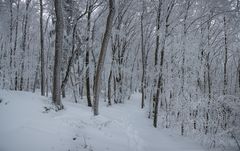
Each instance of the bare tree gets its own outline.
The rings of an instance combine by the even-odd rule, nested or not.
[[[99,99],[101,80],[102,69],[104,64],[105,58],[106,55],[109,38],[110,38],[113,25],[113,21],[115,13],[115,1],[113,0],[109,0],[109,13],[107,19],[106,27],[102,43],[100,51],[96,73],[94,84],[94,95],[93,108],[94,114],[95,116],[99,114]]]
[[[26,1],[25,14],[23,22],[23,30],[22,37],[23,35],[22,40],[22,53],[21,60],[22,58],[21,63],[21,73],[20,86],[20,90],[21,92],[24,88],[24,72],[25,64],[24,66],[25,53],[26,49],[27,37],[27,31],[28,33],[27,29],[28,25],[29,12],[29,8],[31,1],[32,0],[28,0]]]
[[[226,16],[223,17],[224,25],[224,51],[225,49],[224,54],[224,82],[223,95],[226,95],[227,93],[227,64],[228,58],[227,54],[228,56],[228,52],[227,37],[227,25]]]
[[[17,5],[16,3],[17,7],[17,12],[15,29],[15,37],[13,51],[13,55],[15,59],[16,53],[16,52],[18,41],[18,37],[17,39],[18,35],[18,24],[19,14],[18,16],[19,10],[20,0],[17,0]],[[17,71],[15,71],[14,86],[14,90],[17,90],[18,86],[17,88],[18,82],[18,75]],[[16,60],[13,60],[13,65],[15,69],[16,67]]]
[[[85,76],[86,80],[86,84],[87,98],[88,106],[91,107],[92,107],[91,99],[90,86],[90,81],[89,66],[89,62],[90,48],[89,43],[90,45],[90,35],[91,21],[91,17],[92,7],[91,0],[88,1],[88,6],[87,21],[87,39],[86,54],[85,62],[86,68],[86,74]]]
[[[45,72],[44,57],[44,39],[43,35],[44,37],[43,32],[43,5],[42,0],[40,0],[40,48],[41,64],[41,95],[44,96],[45,94]]]
[[[157,88],[156,93],[154,97],[154,102],[155,102],[154,106],[153,125],[155,127],[157,127],[158,117],[158,111],[159,101],[161,98],[161,102],[159,103],[163,104],[162,103],[163,98],[162,97],[159,99],[160,96],[163,92],[163,86],[164,80],[163,73],[164,63],[164,59],[166,44],[167,37],[169,36],[169,24],[170,26],[169,19],[171,14],[173,10],[175,4],[175,0],[171,0],[168,5],[167,9],[167,13],[165,17],[164,16],[165,23],[165,27],[164,34],[163,38],[162,45],[160,53],[160,62],[159,66],[160,70],[158,75]],[[159,0],[159,6],[160,8],[161,6],[161,0]],[[158,11],[162,9],[159,8],[158,10]],[[157,44],[158,44],[157,40],[156,43]],[[155,63],[157,63],[156,61]]]
[[[54,63],[53,82],[53,89],[52,100],[53,102],[59,110],[64,108],[63,107],[61,100],[61,80],[60,76],[61,72],[61,63],[62,55],[63,37],[63,30],[64,26],[62,8],[62,0],[55,0],[54,3],[55,7],[56,23],[55,28],[56,32],[55,45],[55,54]]]
[[[143,19],[145,7],[144,6],[144,1],[142,1],[142,13],[140,19],[142,20],[140,21],[141,27],[141,45],[142,61],[142,72],[141,87],[142,98],[141,101],[141,108],[144,108],[145,104],[144,100],[145,96],[145,82],[146,68],[145,53],[144,38]]]

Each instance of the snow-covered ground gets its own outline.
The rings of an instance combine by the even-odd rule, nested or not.
[[[145,111],[140,109],[140,99],[138,94],[134,95],[131,100],[125,102],[125,104],[119,104],[108,107],[102,102],[100,105],[100,115],[95,117],[92,114],[91,108],[87,107],[84,103],[77,104],[64,100],[65,109],[58,112],[51,110],[46,111],[45,107],[50,108],[51,106],[49,98],[39,96],[39,94],[36,94],[24,92],[17,92],[0,90],[0,151],[204,151],[203,147],[188,138],[175,135],[169,131],[153,128],[150,119],[145,118]]]

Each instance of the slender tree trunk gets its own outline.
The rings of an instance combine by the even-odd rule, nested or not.
[[[208,47],[208,53],[206,55],[206,59],[207,75],[208,91],[208,96],[209,100],[208,104],[210,104],[211,94],[211,82],[210,67],[210,46],[211,48],[210,44],[211,46],[210,42],[211,38],[210,36],[211,20],[212,13],[210,13],[209,19],[210,19],[208,23],[208,28],[207,26],[208,30],[207,41],[208,39],[207,43]]]
[[[158,118],[158,112],[159,98],[160,94],[163,94],[163,80],[164,82],[163,75],[163,70],[164,60],[165,46],[167,38],[169,33],[168,29],[169,27],[169,18],[175,4],[175,0],[172,0],[169,4],[167,9],[168,11],[168,12],[165,19],[165,30],[162,45],[160,53],[160,67],[157,85],[156,95],[155,93],[154,98],[154,102],[155,102],[154,106],[153,125],[156,129],[157,126]],[[161,7],[162,3],[162,2],[163,1],[159,0],[159,7]],[[161,8],[157,9],[160,11],[161,11]],[[161,106],[162,104],[162,97],[161,99]],[[156,41],[156,44],[160,43]],[[155,63],[157,63],[156,61]]]
[[[182,57],[181,74],[181,89],[180,93],[182,96],[181,100],[182,99],[184,99],[185,95],[185,70],[186,54],[185,56],[186,50],[187,34],[187,22],[188,12],[190,8],[191,0],[188,0],[186,4],[186,11],[184,15],[183,26],[183,36],[182,53]],[[184,135],[185,128],[184,127],[185,120],[184,118],[186,117],[182,117],[181,128],[181,135]],[[183,110],[183,109],[184,104],[182,104],[182,110]],[[181,111],[182,112],[182,116],[184,116],[183,112],[185,111]]]
[[[238,64],[238,68],[237,72],[238,78],[237,76],[238,80],[239,81],[235,81],[238,82],[238,93],[240,96],[240,59],[239,57]]]
[[[102,70],[104,63],[107,50],[108,42],[111,35],[112,28],[113,24],[113,22],[115,11],[115,7],[114,5],[115,1],[113,0],[109,0],[109,14],[108,14],[106,27],[103,39],[100,51],[100,53],[97,67],[96,76],[94,83],[94,95],[93,108],[94,114],[95,116],[99,114],[99,108],[98,110],[99,102],[99,97],[101,81],[101,76]]]
[[[29,11],[28,13],[29,7],[31,0],[27,0],[26,2],[25,15],[23,27],[23,35],[22,48],[21,67],[21,73],[20,86],[20,90],[21,92],[24,88],[24,69],[25,67],[24,62],[26,47],[27,30],[28,24],[28,19],[29,15],[28,17]]]
[[[141,108],[144,108],[145,103],[144,105],[145,94],[144,91],[145,93],[145,56],[144,41],[144,35],[143,22],[144,8],[145,10],[144,5],[144,1],[142,5],[142,7],[143,11],[142,9],[141,20],[141,45],[142,61],[142,72],[141,87],[141,91],[142,95],[141,102]]]
[[[158,54],[160,41],[160,34],[159,36],[160,28],[160,21],[162,4],[162,0],[159,0],[158,2],[157,19],[157,23],[156,27],[157,25],[156,39],[155,56],[154,60],[155,72],[157,73],[158,58]],[[154,113],[153,118],[154,118],[153,121],[153,126],[156,127],[157,127],[157,120],[158,112],[158,108],[159,100],[158,102],[159,95],[160,83],[159,79],[160,77],[157,79],[155,79],[154,84],[154,90],[157,86],[157,90],[158,91],[154,92],[153,97],[153,115]],[[149,114],[151,114],[150,112]]]
[[[41,60],[41,95],[44,96],[45,94],[45,67],[44,62],[45,64],[44,59],[44,41],[43,26],[43,5],[42,0],[40,0],[40,45],[41,49],[40,47],[41,51],[40,49],[41,54],[40,52]]]
[[[58,109],[63,109],[63,106],[61,100],[61,75],[61,65],[62,55],[63,37],[63,21],[62,4],[62,0],[55,0],[54,2],[55,8],[56,20],[55,31],[56,29],[55,47],[54,67],[53,80],[53,91],[52,100]]]
[[[204,118],[206,118],[205,129],[205,134],[207,134],[209,130],[209,120],[210,108],[211,92],[211,87],[210,66],[210,42],[211,38],[210,36],[211,20],[211,16],[210,14],[209,19],[210,19],[207,26],[208,26],[207,29],[208,29],[207,42],[208,49],[207,50],[208,52],[206,54],[206,67],[205,67],[207,71],[206,72],[204,68],[204,72],[205,76],[204,78],[206,79],[204,79],[206,83],[203,84],[206,84],[207,82],[208,96],[208,101],[206,113],[206,117]],[[206,86],[204,86],[205,88],[205,92],[206,90]],[[207,80],[206,78],[207,76]]]
[[[20,1],[19,3],[20,0],[17,0],[17,13],[16,20],[15,33],[15,37],[13,51],[14,60],[13,65],[15,69],[16,69],[16,52],[18,40],[18,26],[19,20],[18,22],[19,17],[18,12],[19,14],[19,5]],[[17,69],[15,72],[14,86],[14,90],[17,90],[18,88],[18,76]]]
[[[10,24],[9,29],[10,31],[9,40],[10,56],[10,89],[12,89],[13,83],[12,79],[12,75],[13,67],[12,69],[13,57],[13,52],[12,43],[13,39],[12,41],[13,37],[13,6],[12,8],[13,1],[11,0],[9,0],[10,6],[9,5],[10,9]]]
[[[87,21],[87,40],[86,55],[85,61],[86,69],[86,76],[85,74],[86,82],[86,86],[87,98],[88,106],[91,107],[92,107],[91,98],[90,83],[89,67],[89,62],[90,48],[89,44],[90,46],[90,34],[91,22],[91,18],[92,6],[91,1],[92,0],[88,1],[88,6]]]
[[[113,104],[111,102],[111,94],[112,96],[111,91],[111,86],[112,72],[112,68],[111,68],[108,80],[108,105],[109,105]]]
[[[226,95],[227,93],[227,67],[228,55],[227,57],[228,53],[227,38],[227,23],[225,15],[223,19],[224,23],[224,47],[225,45],[224,49],[225,47],[224,56],[224,82],[223,95]]]

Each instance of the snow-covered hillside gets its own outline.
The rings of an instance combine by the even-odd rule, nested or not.
[[[68,100],[63,101],[65,109],[57,112],[50,108],[54,107],[50,103],[50,99],[45,97],[41,97],[37,94],[22,92],[2,91],[1,89],[0,94],[1,101],[0,106],[0,151],[92,151],[175,151],[204,151],[203,147],[188,138],[175,135],[168,131],[153,128],[149,119],[144,118],[145,111],[141,110],[137,102],[139,99],[136,93],[132,98],[124,104],[113,105],[112,107],[107,107],[104,102],[100,106],[100,111],[101,115],[94,117],[92,114],[91,108],[86,107],[85,103],[79,104],[72,103]]]

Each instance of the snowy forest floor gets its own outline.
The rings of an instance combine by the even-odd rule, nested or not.
[[[153,128],[152,123],[146,116],[146,111],[140,109],[140,95],[136,94],[129,100],[123,104],[119,104],[108,107],[102,101],[100,104],[100,115],[95,117],[93,115],[91,108],[87,107],[82,101],[78,104],[71,102],[69,98],[62,101],[66,109],[56,112],[51,109],[52,107],[50,98],[42,97],[36,94],[25,92],[17,92],[0,90],[0,151],[204,151],[203,147],[189,138],[176,135],[169,130],[164,130],[160,128]]]

